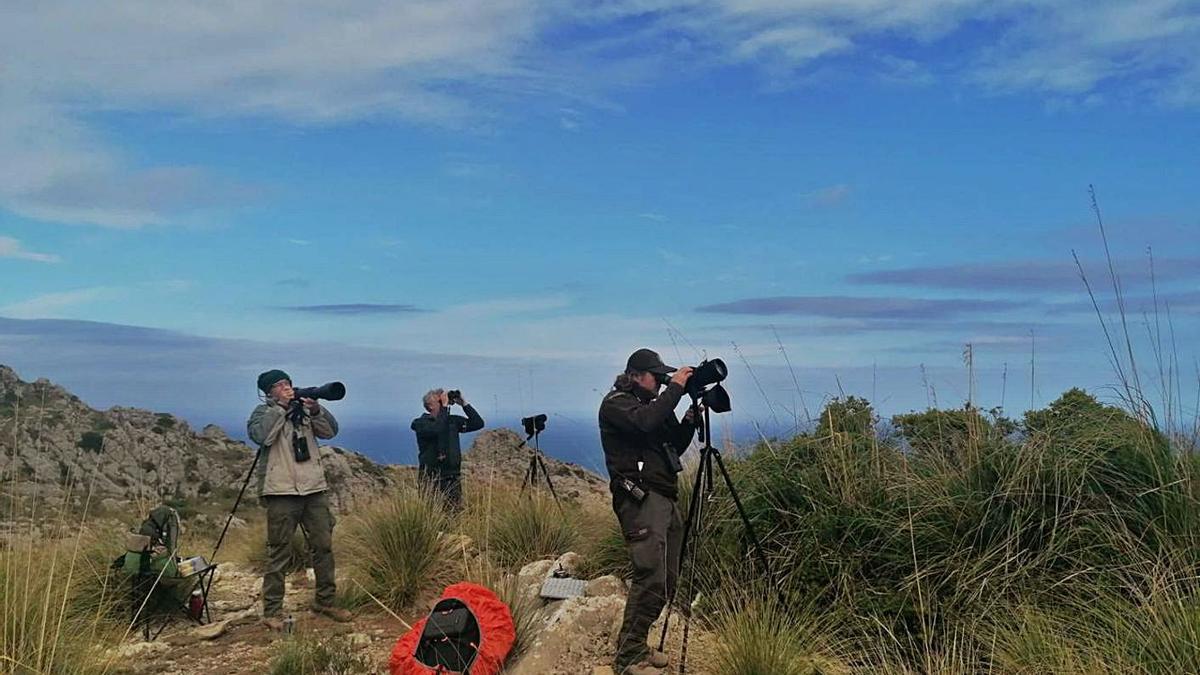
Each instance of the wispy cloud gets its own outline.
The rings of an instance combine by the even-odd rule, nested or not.
[[[0,258],[10,258],[43,263],[56,263],[61,262],[60,256],[53,254],[39,253],[30,251],[25,249],[19,240],[10,237],[0,236]]]
[[[1028,260],[918,267],[850,274],[846,277],[847,281],[855,284],[962,290],[1007,291],[1083,291],[1083,285],[1076,265],[1069,258],[1062,261]],[[1163,283],[1200,278],[1200,258],[1164,258],[1155,261],[1154,270],[1157,281]],[[1149,265],[1145,260],[1122,259],[1115,262],[1115,269],[1127,287],[1148,284],[1150,280]],[[1093,283],[1107,279],[1107,267],[1099,261],[1084,261],[1084,268]]]
[[[665,222],[669,220],[668,217],[660,213],[652,212],[642,212],[644,213],[639,213],[637,217],[639,218],[656,222]]]
[[[26,300],[0,307],[0,315],[8,317],[25,319],[34,318],[52,318],[60,316],[62,311],[76,306],[108,297],[114,293],[114,289],[106,287],[93,287],[61,292],[42,294]]]
[[[856,261],[861,264],[877,264],[889,262],[895,258],[892,254],[882,254],[878,255],[862,255]]]
[[[584,122],[584,116],[582,112],[573,108],[560,108],[559,124],[562,129],[569,132],[577,132],[581,130]]]
[[[699,307],[696,312],[769,316],[786,315],[860,319],[896,319],[947,318],[969,314],[1004,312],[1028,307],[1029,303],[1015,301],[964,299],[933,299],[889,297],[809,296],[781,296],[777,297],[751,298]]]
[[[836,184],[819,189],[805,194],[804,197],[812,205],[823,207],[831,207],[839,205],[846,201],[851,195],[853,191],[850,185],[844,184]]]
[[[202,168],[186,166],[135,167],[117,150],[59,106],[22,93],[5,77],[8,71],[0,69],[0,88],[17,89],[16,93],[6,92],[0,111],[0,155],[6,159],[0,165],[0,206],[23,216],[44,221],[128,229],[167,223],[179,216],[201,209],[242,205],[256,198],[257,188],[212,174]]]
[[[350,303],[348,304],[326,304],[287,306],[280,309],[304,313],[346,316],[389,315],[421,313],[429,311],[410,304],[383,304],[361,303]]]

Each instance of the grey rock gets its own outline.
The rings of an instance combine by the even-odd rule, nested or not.
[[[0,419],[12,420],[0,438],[0,475],[16,476],[11,484],[18,496],[38,495],[38,499],[60,499],[70,487],[76,495],[90,491],[92,500],[109,512],[119,511],[126,502],[153,502],[172,498],[197,503],[237,492],[253,460],[254,449],[230,438],[221,428],[210,424],[197,434],[186,421],[170,414],[125,407],[97,411],[61,387],[43,379],[30,383],[22,381],[13,370],[0,364]],[[357,453],[323,445],[321,453],[334,509],[343,512],[395,485],[394,472]]]

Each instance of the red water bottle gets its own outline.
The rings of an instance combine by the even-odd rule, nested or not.
[[[201,620],[204,607],[204,602],[200,589],[195,589],[190,596],[188,606],[188,612],[190,617],[197,621]]]

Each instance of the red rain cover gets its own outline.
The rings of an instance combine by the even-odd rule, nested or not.
[[[463,582],[447,586],[439,600],[453,598],[462,601],[470,610],[479,625],[481,638],[477,658],[471,667],[470,675],[499,675],[516,639],[514,623],[509,608],[488,588],[475,584]],[[389,658],[390,675],[452,675],[453,671],[431,668],[419,662],[414,655],[428,617],[415,623],[412,628],[398,639]]]

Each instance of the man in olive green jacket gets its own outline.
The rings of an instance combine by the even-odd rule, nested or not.
[[[254,410],[248,422],[248,435],[263,453],[258,466],[258,488],[267,511],[267,562],[263,580],[263,623],[273,630],[280,630],[283,626],[281,614],[285,588],[285,571],[291,556],[290,542],[298,524],[303,530],[308,542],[316,578],[316,598],[310,609],[341,622],[350,621],[351,615],[345,610],[334,606],[336,591],[332,535],[334,521],[327,495],[328,487],[321,462],[318,438],[329,439],[336,435],[339,426],[332,414],[313,399],[295,400],[290,376],[280,370],[270,370],[259,375],[258,387],[265,397],[265,401]]]

